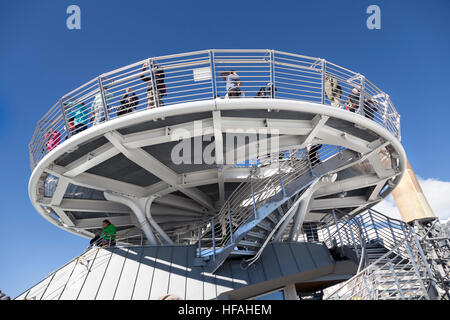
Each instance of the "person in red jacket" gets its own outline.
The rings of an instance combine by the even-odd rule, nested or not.
[[[59,132],[52,130],[50,130],[45,136],[45,137],[47,140],[46,147],[47,145],[47,150],[48,152],[53,150],[56,146],[58,146],[61,140],[61,135]]]

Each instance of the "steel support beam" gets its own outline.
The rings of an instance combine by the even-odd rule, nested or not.
[[[311,204],[310,210],[320,210],[337,208],[360,207],[358,206],[369,204],[365,196],[354,196],[350,197],[339,198],[321,199],[314,199]]]
[[[130,197],[110,192],[104,192],[104,195],[107,200],[120,203],[125,205],[129,207],[135,215],[138,221],[139,225],[143,231],[150,245],[157,245],[156,238],[146,218],[145,211],[145,200]]]
[[[140,148],[132,149],[127,148],[122,144],[123,140],[122,136],[117,132],[109,132],[104,135],[124,156],[160,179],[171,185],[195,201],[208,208],[214,211],[214,205],[212,200],[205,194],[199,190],[194,188],[186,188],[180,185],[179,182],[178,175],[151,155]]]

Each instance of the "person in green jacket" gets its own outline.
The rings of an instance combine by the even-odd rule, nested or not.
[[[102,241],[102,247],[114,246],[115,245],[116,235],[116,227],[108,220],[103,220],[102,225],[103,228],[101,232],[100,237]]]

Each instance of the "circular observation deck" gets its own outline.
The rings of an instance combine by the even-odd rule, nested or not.
[[[32,174],[29,183],[29,196],[34,206],[45,219],[68,231],[90,238],[106,218],[117,227],[119,240],[129,243],[139,243],[143,233],[155,243],[174,242],[192,244],[193,234],[213,218],[224,226],[226,218],[232,231],[247,218],[242,212],[243,208],[255,210],[281,189],[292,187],[291,196],[314,178],[332,172],[337,174],[336,180],[321,185],[312,196],[304,223],[314,223],[335,212],[340,216],[354,215],[374,205],[388,195],[399,181],[405,169],[406,157],[400,142],[400,118],[388,96],[363,76],[322,59],[271,50],[206,50],[151,58],[105,73],[63,96],[38,123],[29,146]],[[272,183],[275,178],[280,179],[277,187]]]

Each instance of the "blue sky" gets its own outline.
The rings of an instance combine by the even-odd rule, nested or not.
[[[147,57],[208,48],[270,48],[324,58],[365,75],[380,88],[389,93],[394,104],[402,116],[403,145],[417,174],[422,177],[450,181],[450,150],[449,146],[450,90],[450,0],[419,1],[341,0],[317,1],[262,1],[148,1],[86,0],[32,1],[16,0],[0,2],[0,142],[2,146],[0,161],[0,191],[3,197],[0,207],[2,239],[0,243],[0,290],[15,296],[82,251],[88,241],[63,231],[46,222],[33,208],[28,198],[27,185],[30,173],[27,147],[37,121],[63,94],[100,74]],[[366,7],[375,3],[381,7],[381,30],[368,30],[366,26]],[[81,30],[67,30],[66,25],[66,9],[72,3],[81,7]]]

